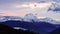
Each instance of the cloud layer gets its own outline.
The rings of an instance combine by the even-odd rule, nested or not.
[[[52,3],[56,2],[55,0],[51,1],[51,0],[0,0],[0,14],[2,16],[3,15],[3,16],[24,16],[25,14],[32,13],[37,16],[38,18],[42,18],[42,17],[50,17],[50,18],[56,19],[56,20],[60,20],[60,15],[59,15],[60,13],[56,13],[52,11],[49,12],[47,11],[49,7],[52,5]],[[58,2],[58,1],[57,2]]]

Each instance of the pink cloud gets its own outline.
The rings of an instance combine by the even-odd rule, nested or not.
[[[1,16],[23,16],[24,14],[24,12],[20,12],[10,11],[3,11],[5,12],[1,12],[0,15]]]

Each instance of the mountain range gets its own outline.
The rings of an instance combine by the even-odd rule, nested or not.
[[[60,21],[59,23],[51,18],[47,17],[45,18],[41,18],[39,19],[34,15],[30,13],[28,15],[27,13],[24,17],[12,16],[0,16],[0,24],[3,24],[17,29],[17,27],[20,27],[18,29],[27,30],[35,32],[41,34],[47,34],[56,29],[60,27],[60,23],[59,25]]]
[[[20,27],[20,30],[21,28],[26,29],[31,31],[33,31],[40,34],[48,34],[50,32],[56,29],[59,28],[59,25],[56,24],[52,24],[52,23],[55,23],[53,22],[54,20],[51,19],[51,18],[39,19],[37,18],[31,14],[31,15],[29,14],[28,16],[26,16],[26,18],[25,17],[23,18],[22,17],[16,17],[16,16],[0,16],[0,22],[1,24],[4,24],[11,27]],[[30,16],[32,16],[33,18],[30,19]],[[51,21],[52,23],[50,23]],[[29,15],[30,15],[30,16]]]
[[[32,21],[37,22],[49,22],[53,24],[60,24],[59,22],[53,19],[48,17],[44,18],[42,18],[38,19],[37,17],[32,14],[28,14],[23,17],[11,16],[0,16],[0,22],[4,22],[10,20],[21,21],[34,22]]]

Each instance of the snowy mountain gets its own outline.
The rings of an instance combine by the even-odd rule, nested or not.
[[[32,22],[35,21],[33,22],[38,22],[39,20],[36,16],[31,13],[27,14],[24,16],[24,21],[28,21]]]
[[[24,17],[12,16],[0,16],[0,22],[2,22],[10,20],[14,20],[25,21],[32,22],[33,21],[37,21],[39,19],[37,17],[30,13],[28,15],[27,13]]]
[[[6,21],[5,17],[1,16],[0,17],[0,22],[2,22]]]
[[[47,22],[53,24],[60,24],[60,22],[48,17],[40,19],[41,22]]]
[[[0,22],[4,22],[10,20],[21,21],[32,22],[46,22],[54,24],[60,24],[60,22],[57,21],[53,19],[48,17],[44,18],[37,19],[39,18],[35,17],[37,16],[31,13],[28,13],[30,14],[26,14],[24,17],[12,16],[0,16]]]
[[[40,21],[50,22],[55,21],[51,18],[48,17],[40,19]]]
[[[0,16],[0,22],[4,22],[10,20],[20,20],[21,22],[22,18],[21,17],[13,16]]]
[[[11,16],[0,16],[0,22],[3,22],[11,20],[20,21],[32,22],[47,22],[53,24],[60,24],[60,22],[57,22],[57,21],[53,19],[48,17],[44,18],[41,18],[39,19],[34,15],[30,13],[31,14],[27,14],[23,17]]]

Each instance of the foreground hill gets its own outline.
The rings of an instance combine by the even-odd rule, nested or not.
[[[13,28],[3,24],[0,24],[0,34],[38,34],[28,30],[25,31],[20,29],[19,30],[13,29]]]
[[[42,34],[47,34],[52,31],[56,29],[56,28],[57,27],[52,24],[45,22],[31,22],[19,21],[18,21],[11,20],[7,21],[1,23],[7,25],[11,27],[20,27],[28,30],[31,31]]]

